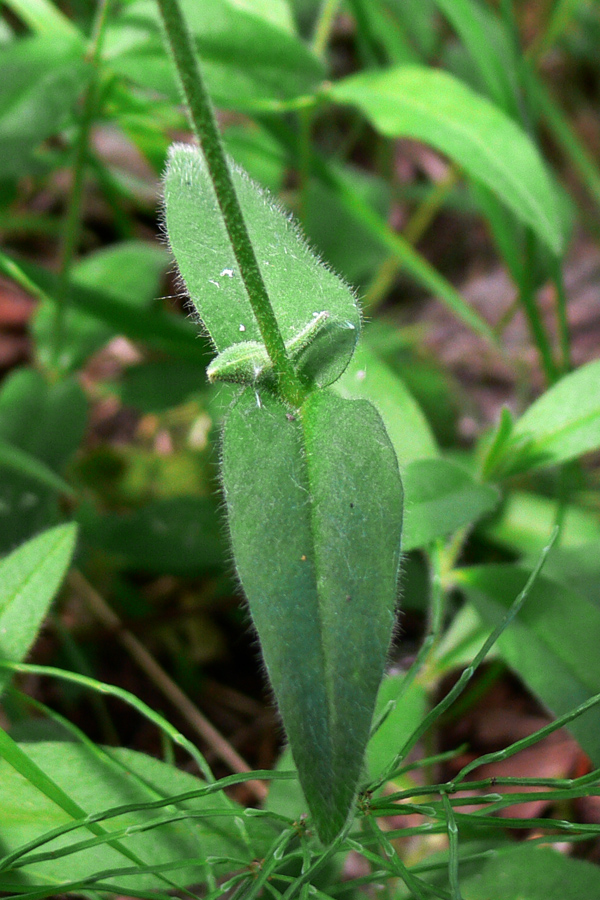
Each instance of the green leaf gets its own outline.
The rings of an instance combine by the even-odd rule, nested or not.
[[[145,803],[204,788],[206,782],[142,754],[119,748],[103,748],[102,753],[74,743],[41,742],[22,745],[33,765],[43,771],[72,802],[89,814],[121,806],[143,806],[101,823],[110,833],[130,827],[132,833],[121,843],[147,865],[172,862],[174,870],[165,873],[179,885],[204,882],[205,867],[200,863],[210,857],[232,857],[250,862],[255,852],[259,855],[266,850],[268,838],[276,836],[276,831],[255,818],[244,823],[250,843],[249,847],[242,830],[228,812],[238,808],[221,792],[183,802],[175,802],[155,810],[142,808]],[[10,852],[54,829],[72,822],[70,815],[6,762],[0,762],[2,797],[0,801],[0,842],[5,852]],[[14,872],[23,872],[29,878],[56,885],[58,893],[63,882],[86,878],[98,872],[126,867],[128,860],[115,846],[117,842],[113,839],[113,847],[104,842],[65,856],[34,862]],[[159,888],[162,884],[157,876],[142,871],[137,874],[117,877],[116,881],[133,889]],[[66,834],[38,848],[37,852],[73,845],[90,838],[89,832],[84,828]],[[214,816],[169,822],[174,815],[193,809],[201,814],[203,810],[214,809]],[[154,821],[165,823],[154,828],[137,832],[136,826]],[[218,861],[214,868],[217,874],[228,870]]]
[[[74,492],[68,483],[54,472],[47,466],[31,455],[0,439],[0,470],[7,468],[30,477],[42,485],[60,493],[74,496]]]
[[[394,452],[377,412],[367,401],[346,401],[329,392],[314,392],[294,418],[280,402],[268,396],[257,397],[248,387],[232,409],[223,429],[223,478],[235,562],[260,639],[266,665],[277,698],[305,796],[321,839],[331,842],[347,820],[356,792],[377,691],[382,677],[394,619],[402,514],[402,489]]]
[[[382,240],[371,232],[363,223],[345,207],[334,186],[325,184],[316,178],[310,178],[307,183],[304,197],[302,223],[312,246],[316,247],[323,256],[324,260],[352,284],[358,285],[368,280],[390,253]],[[390,203],[390,190],[385,181],[372,174],[349,167],[337,167],[332,162],[332,167],[347,190],[357,195],[382,217],[386,217]]]
[[[575,900],[600,896],[600,871],[597,866],[579,859],[571,859],[563,853],[550,848],[530,845],[526,842],[520,845],[494,852],[492,856],[474,876],[464,879],[460,885],[464,900],[505,900]]]
[[[600,544],[600,535],[599,533],[596,542],[573,547],[555,547],[546,564],[546,575],[566,585],[572,590],[580,594],[596,606],[600,607],[600,555],[598,551]]]
[[[134,308],[147,307],[158,295],[161,281],[168,264],[168,254],[160,245],[139,241],[127,241],[98,251],[87,256],[73,268],[72,282],[75,287],[90,288]],[[90,355],[102,347],[115,333],[110,327],[76,308],[70,308],[66,315],[60,363],[62,369],[71,371],[81,366]],[[37,343],[37,353],[42,364],[46,366],[51,362],[53,353],[54,303],[46,301],[38,305],[32,331]]]
[[[257,123],[253,123],[253,128],[240,124],[233,124],[225,129],[222,134],[223,143],[225,148],[238,165],[248,173],[252,179],[275,194],[279,193],[282,188],[288,167],[288,160],[284,149],[278,141],[264,128],[259,127]]]
[[[408,35],[399,18],[393,14],[385,0],[351,0],[350,7],[356,22],[356,38],[359,54],[370,66],[377,66],[385,62],[396,64],[419,63],[419,55],[412,46]]]
[[[520,128],[498,108],[444,71],[414,66],[408,66],[380,72],[361,73],[336,83],[327,91],[333,100],[358,106],[377,129],[389,137],[411,137],[430,144],[459,164],[468,175],[488,186],[513,210],[522,221],[530,225],[555,253],[560,252],[562,245],[561,223],[552,184],[538,151]]]
[[[119,332],[135,340],[142,340],[149,346],[182,359],[205,365],[209,362],[205,344],[198,340],[198,332],[184,317],[167,313],[160,310],[150,311],[116,298],[114,294],[70,283],[69,294],[71,305],[111,327],[105,334]],[[48,270],[32,263],[19,261],[19,267],[25,275],[47,295],[53,299],[58,289],[57,276]]]
[[[470,327],[493,344],[498,343],[493,330],[487,323],[461,296],[448,280],[415,249],[406,238],[390,227],[385,217],[381,216],[359,193],[352,189],[345,178],[340,177],[337,167],[332,166],[325,156],[321,155],[313,148],[310,159],[311,171],[323,185],[336,195],[341,207],[355,220],[362,230],[371,234],[376,241],[388,248],[402,266],[413,278],[447,305],[449,309]],[[302,161],[298,154],[298,138],[294,132],[273,117],[267,120],[271,130],[285,146],[290,156],[297,161],[297,165],[302,166]]]
[[[45,532],[21,546],[0,562],[0,659],[19,663],[26,657],[70,564],[76,540],[76,525],[69,524],[56,527]],[[10,679],[10,672],[0,669],[0,694]]]
[[[369,741],[367,753],[369,780],[377,780],[395,758],[405,743],[423,719],[427,712],[427,693],[424,685],[415,679],[406,689],[405,680],[405,673],[398,673],[386,677],[381,684],[377,699],[374,721],[377,722],[379,716],[386,713],[386,717]]]
[[[0,169],[3,178],[25,174],[36,169],[34,152],[42,141],[59,132],[72,122],[76,99],[85,83],[86,69],[80,42],[72,39],[36,36],[14,41],[0,50],[0,60],[3,75],[0,85]]]
[[[353,357],[344,373],[334,386],[334,390],[342,397],[369,400],[377,409],[382,418],[396,454],[401,469],[414,460],[437,456],[438,450],[432,432],[419,406],[401,379],[371,350],[362,342],[357,347]]]
[[[43,470],[48,469],[58,476],[70,461],[82,440],[87,418],[87,402],[81,387],[75,380],[67,379],[49,386],[39,373],[31,369],[15,370],[5,381],[0,392],[0,440],[33,458]],[[39,467],[37,473],[0,470],[0,553],[12,548],[41,529],[57,521],[59,517],[56,485],[47,486],[40,483]]]
[[[258,262],[285,343],[296,341],[320,313],[327,313],[332,327],[323,332],[328,338],[320,356],[321,365],[315,381],[320,385],[329,384],[339,376],[350,360],[360,328],[359,311],[351,291],[337,276],[322,265],[305,243],[296,226],[242,171],[234,169],[233,179]],[[171,150],[165,183],[166,223],[172,249],[191,298],[218,351],[228,350],[234,344],[250,342],[262,343],[260,332],[242,282],[213,188],[200,151],[189,146],[175,145]]]
[[[49,0],[5,0],[5,4],[33,30],[39,34],[51,37],[55,42],[82,37],[70,19],[65,15]]]
[[[267,101],[285,101],[313,91],[324,75],[323,64],[302,41],[285,27],[276,24],[257,11],[230,0],[213,0],[208,4],[199,4],[194,0],[181,0],[182,11],[195,40],[210,94],[216,105],[239,110],[251,109]],[[177,104],[181,100],[172,63],[164,48],[157,10],[153,0],[138,0],[125,6],[107,35],[107,53],[112,68],[142,86],[167,96]]]
[[[600,447],[600,360],[595,360],[564,377],[533,403],[515,425],[510,439],[505,444],[495,464],[495,474],[507,475],[542,467],[557,465],[579,457]]]
[[[151,361],[128,367],[123,373],[119,381],[114,384],[114,388],[123,404],[139,410],[144,413],[162,413],[185,402],[207,389],[205,367],[182,360],[174,360],[164,359]]]
[[[596,205],[600,205],[600,173],[596,159],[581,140],[561,108],[555,101],[552,95],[543,82],[535,72],[530,72],[529,85],[543,117],[555,140],[560,146],[574,168],[578,170],[579,176],[589,195]]]
[[[226,555],[216,504],[207,498],[177,497],[157,500],[147,504],[132,512],[120,514],[114,513],[102,515],[92,519],[86,518],[82,523],[84,537],[94,546],[112,555],[118,567],[162,574],[193,575],[223,566]]]
[[[600,658],[597,653],[600,642],[600,608],[560,583],[541,574],[537,580],[526,603],[517,618],[499,639],[498,645],[501,655],[537,697],[557,716],[567,713],[600,691]],[[515,596],[523,588],[529,573],[525,568],[507,564],[483,566],[460,570],[457,580],[486,624],[492,628],[500,621]],[[600,710],[595,706],[567,726],[596,765],[600,765]]]
[[[566,548],[574,547],[593,542],[600,542],[600,525],[596,512],[573,504],[564,505],[557,500],[523,491],[513,491],[508,494],[502,504],[499,514],[485,524],[482,529],[487,538],[499,545],[517,553],[536,555],[546,546],[553,529],[560,517],[561,524],[560,546]]]
[[[510,40],[503,25],[492,11],[471,0],[435,0],[436,4],[454,28],[479,71],[487,93],[501,108],[515,119],[519,119],[518,81],[514,74],[518,71],[518,61],[515,56],[514,42]]]
[[[425,459],[412,462],[402,471],[406,502],[403,547],[406,551],[426,547],[434,541],[474,522],[494,509],[499,500],[499,493],[493,486],[478,484],[467,471],[455,464],[442,459]]]

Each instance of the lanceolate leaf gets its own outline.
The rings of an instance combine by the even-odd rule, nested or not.
[[[520,897],[529,900],[580,900],[584,897],[590,898],[600,895],[600,872],[597,865],[580,859],[574,859],[548,846],[540,847],[529,841],[514,845],[512,841],[506,846],[495,850],[476,873],[464,879],[461,885],[463,897],[467,900],[515,900]]]
[[[263,855],[277,831],[256,819],[245,822],[242,830],[229,813],[237,806],[220,792],[182,802],[177,800],[156,809],[145,809],[143,805],[168,797],[205,788],[206,782],[143,754],[121,748],[92,749],[75,743],[36,742],[23,745],[19,761],[29,760],[29,767],[16,770],[11,757],[0,761],[0,778],[2,786],[2,815],[0,819],[0,842],[3,854],[16,850],[24,844],[62,826],[67,828],[75,818],[123,807],[125,811],[119,816],[110,816],[87,829],[70,830],[50,843],[43,843],[27,858],[27,866],[2,872],[0,877],[5,883],[14,874],[56,885],[59,893],[61,883],[93,876],[102,870],[129,868],[134,873],[114,879],[134,890],[165,889],[160,877],[145,870],[152,865],[162,863],[169,878],[182,886],[203,881],[207,870],[206,857],[214,857],[214,873],[227,871],[221,859],[228,856],[250,862],[254,855]],[[75,851],[77,845],[90,839],[92,830],[102,841]],[[108,835],[128,828],[130,833],[113,840]],[[75,852],[59,856],[56,850],[71,847]],[[186,821],[183,815],[195,810],[196,818]],[[132,857],[139,860],[139,872],[131,864]],[[48,853],[46,859],[39,856],[50,848],[57,854]],[[161,827],[143,827],[153,821]],[[203,815],[203,810],[212,810],[213,814]]]
[[[410,550],[427,546],[434,540],[448,535],[460,528],[471,524],[487,513],[491,512],[498,503],[499,493],[493,486],[479,484],[462,468],[448,461],[439,459],[423,459],[410,463],[403,472],[404,484],[407,499],[404,532],[404,550]]]
[[[269,395],[259,396],[248,387],[233,406],[223,432],[223,479],[235,560],[262,646],[267,669],[276,694],[306,799],[322,840],[331,841],[345,824],[357,789],[377,691],[381,680],[394,620],[402,515],[402,488],[393,449],[377,411],[366,401],[347,401],[325,390],[313,393],[295,416]]]
[[[231,0],[212,0],[208,3],[200,3],[195,0],[182,0],[182,10],[198,49],[210,94],[216,104],[222,107],[245,110],[265,101],[282,101],[312,92],[324,75],[323,64],[307,45],[281,21],[274,22],[273,3],[266,4],[263,14],[255,5]],[[165,50],[159,25],[157,6],[154,0],[138,0],[123,6],[108,37],[109,54],[112,68],[137,82],[144,88],[164,94],[178,104],[180,97],[172,65]]]
[[[172,148],[165,183],[166,221],[171,247],[191,298],[218,351],[224,351],[236,343],[263,342],[244,287],[204,161],[199,151],[189,146],[176,145]],[[319,262],[286,214],[239,169],[233,171],[234,183],[261,271],[284,341],[293,342],[320,313],[327,313],[328,328],[320,334],[329,336],[335,351],[324,355],[326,360],[316,381],[321,385],[328,384],[341,374],[352,354],[360,326],[359,311],[351,291],[338,277]],[[335,337],[344,336],[340,346]]]
[[[351,361],[341,378],[335,383],[334,390],[343,397],[368,400],[376,407],[382,418],[393,446],[401,469],[414,460],[438,456],[438,450],[433,433],[420,407],[400,377],[363,342],[358,345]]]
[[[600,447],[600,359],[589,363],[563,378],[538,399],[517,422],[511,435],[499,456],[496,466],[500,474],[509,474],[545,466],[556,465],[578,457]]]
[[[62,525],[45,532],[20,547],[0,563],[0,659],[19,663],[25,658],[45,617],[70,563],[75,543],[76,529],[75,525]],[[9,680],[11,674],[6,670],[0,670],[0,692]]]
[[[498,645],[501,655],[540,700],[557,716],[567,713],[600,691],[600,659],[598,655],[600,640],[600,609],[583,596],[545,575],[540,575],[519,616],[501,636]],[[499,622],[514,598],[524,586],[529,573],[525,568],[507,564],[481,566],[463,570],[459,574],[459,582],[487,626],[493,627]],[[600,713],[597,705],[569,724],[569,728],[596,765],[600,765]]]
[[[470,176],[486,185],[527,224],[531,226],[552,250],[558,254],[563,243],[560,218],[551,181],[537,150],[523,131],[501,110],[446,72],[418,66],[406,66],[385,71],[362,73],[340,81],[329,89],[329,94],[335,101],[357,105],[378,130],[391,137],[412,137],[430,144],[459,164]]]

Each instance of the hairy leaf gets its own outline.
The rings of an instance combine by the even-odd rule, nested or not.
[[[394,620],[402,515],[402,489],[393,448],[375,409],[366,401],[348,401],[326,391],[313,393],[295,417],[270,396],[258,396],[248,387],[233,407],[223,430],[223,477],[235,561],[257,630],[307,802],[322,840],[331,841],[345,824],[357,789],[376,696],[382,676]]]
[[[288,216],[240,170],[233,171],[234,183],[265,284],[285,343],[297,341],[315,318],[324,313],[335,328],[329,327],[320,331],[320,361],[315,379],[318,385],[327,385],[339,376],[350,360],[360,328],[359,311],[351,291],[336,275],[323,266],[311,251]],[[210,179],[200,152],[190,146],[176,145],[172,148],[165,183],[166,223],[172,249],[191,298],[218,351],[222,352],[234,344],[261,341],[261,335],[242,281]]]

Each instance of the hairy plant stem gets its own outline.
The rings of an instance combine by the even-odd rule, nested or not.
[[[75,150],[73,170],[73,181],[69,198],[61,251],[55,302],[55,310],[53,326],[51,362],[54,370],[60,370],[60,357],[64,338],[66,311],[69,304],[69,279],[80,238],[83,201],[83,192],[90,134],[96,112],[100,82],[100,67],[101,53],[111,0],[101,0],[96,13],[87,58],[92,68],[84,98]]]
[[[267,352],[272,362],[282,398],[295,407],[300,406],[304,398],[304,391],[290,360],[260,271],[235,190],[209,97],[204,82],[191,36],[177,0],[157,0],[172,56],[174,60],[188,108],[191,124],[200,144],[234,254]]]

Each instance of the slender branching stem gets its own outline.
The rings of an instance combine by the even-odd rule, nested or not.
[[[268,354],[272,362],[282,398],[295,407],[301,405],[304,393],[301,384],[288,356],[254,251],[234,187],[210,99],[207,93],[190,32],[182,14],[178,0],[157,0],[172,55],[175,63],[188,107],[191,124],[200,144],[234,254]]]

